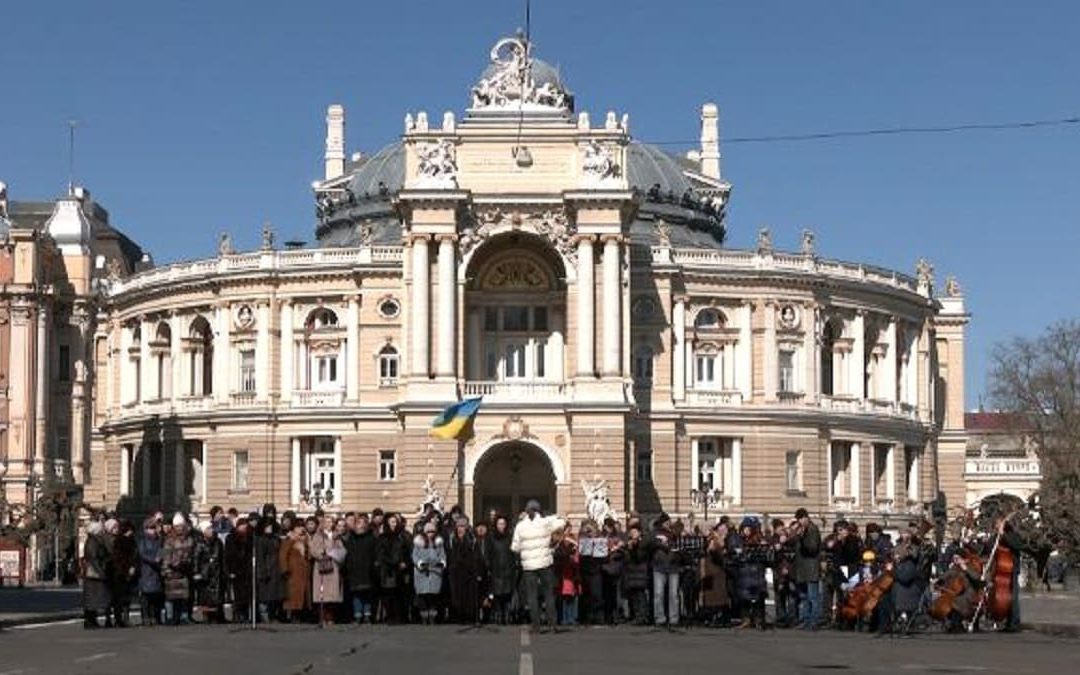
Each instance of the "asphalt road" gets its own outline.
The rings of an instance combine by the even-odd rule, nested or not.
[[[561,634],[529,635],[517,627],[475,632],[448,626],[362,627],[342,626],[323,630],[306,626],[281,626],[255,631],[225,626],[84,631],[81,626],[68,624],[11,629],[0,633],[0,675],[74,674],[143,675],[244,675],[315,675],[352,672],[397,675],[467,673],[478,675],[544,675],[551,674],[628,675],[660,673],[690,674],[725,672],[782,673],[818,673],[836,671],[863,673],[1034,673],[1073,672],[1080,641],[1057,639],[1035,634],[924,635],[905,639],[878,638],[853,633],[784,631],[775,632],[694,630],[670,633],[630,627],[579,629]]]

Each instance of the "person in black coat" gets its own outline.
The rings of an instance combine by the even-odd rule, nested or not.
[[[233,620],[238,623],[245,623],[251,619],[252,583],[252,560],[254,543],[251,524],[248,518],[239,518],[232,532],[225,540],[224,550],[226,575],[233,606]]]
[[[222,621],[222,610],[225,599],[226,580],[223,544],[215,532],[212,523],[206,522],[200,526],[200,535],[196,539],[193,554],[193,573],[195,605],[201,608],[206,623]]]
[[[356,623],[372,622],[375,617],[374,611],[377,591],[376,576],[376,535],[371,531],[369,521],[366,515],[360,514],[354,518],[353,530],[344,537],[346,556],[344,563],[345,582],[352,595],[352,615]]]
[[[261,622],[279,618],[284,594],[283,581],[278,558],[280,539],[277,524],[272,518],[264,517],[260,523],[255,539],[256,575],[256,599]]]
[[[454,532],[449,541],[447,553],[447,572],[449,580],[451,620],[460,623],[478,623],[480,619],[479,609],[480,605],[480,583],[484,576],[483,561],[475,541],[469,530],[467,521],[459,519],[454,527]]]
[[[411,559],[410,540],[404,529],[404,523],[399,515],[392,514],[386,517],[376,543],[376,561],[380,600],[387,623],[401,623],[408,620],[406,599],[410,591],[411,583],[410,569],[412,564]]]
[[[805,629],[816,629],[821,621],[820,560],[822,545],[820,532],[815,524],[810,519],[808,511],[804,508],[799,508],[795,514],[796,522],[793,527],[792,543],[796,552],[794,570],[796,584],[799,596],[799,618],[800,626]]]
[[[497,516],[494,522],[494,531],[489,535],[485,556],[485,561],[493,612],[493,620],[504,626],[508,623],[512,597],[518,583],[519,569],[516,555],[511,551],[512,531],[505,516]]]

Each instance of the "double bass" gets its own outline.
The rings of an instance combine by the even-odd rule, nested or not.
[[[1008,619],[1012,611],[1013,579],[1015,568],[1015,557],[1012,549],[1002,541],[1003,536],[1009,520],[1020,511],[1013,511],[1004,517],[998,527],[998,532],[988,560],[988,570],[992,570],[992,576],[983,578],[985,586],[983,594],[969,628],[969,632],[974,630],[981,612],[985,608],[988,615],[997,623]]]

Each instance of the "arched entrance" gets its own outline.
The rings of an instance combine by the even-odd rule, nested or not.
[[[532,444],[514,441],[509,441],[490,448],[478,460],[473,474],[474,494],[473,512],[475,519],[483,518],[493,509],[512,517],[521,512],[529,499],[537,499],[545,513],[554,513],[557,509],[556,477],[551,462],[542,450]]]

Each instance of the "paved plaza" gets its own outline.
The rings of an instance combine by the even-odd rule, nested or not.
[[[474,631],[449,626],[427,627],[346,626],[323,629],[305,626],[279,626],[255,631],[228,626],[86,631],[76,624],[13,628],[0,634],[0,675],[18,675],[70,673],[111,675],[226,674],[290,675],[351,672],[401,674],[443,672],[476,674],[580,673],[622,675],[653,673],[811,673],[829,671],[897,673],[1036,673],[1073,672],[1079,642],[1030,632],[1021,634],[926,635],[905,639],[891,639],[851,633],[786,631],[770,632],[692,629],[682,633],[633,628],[583,628],[557,634],[529,635],[519,627]]]

